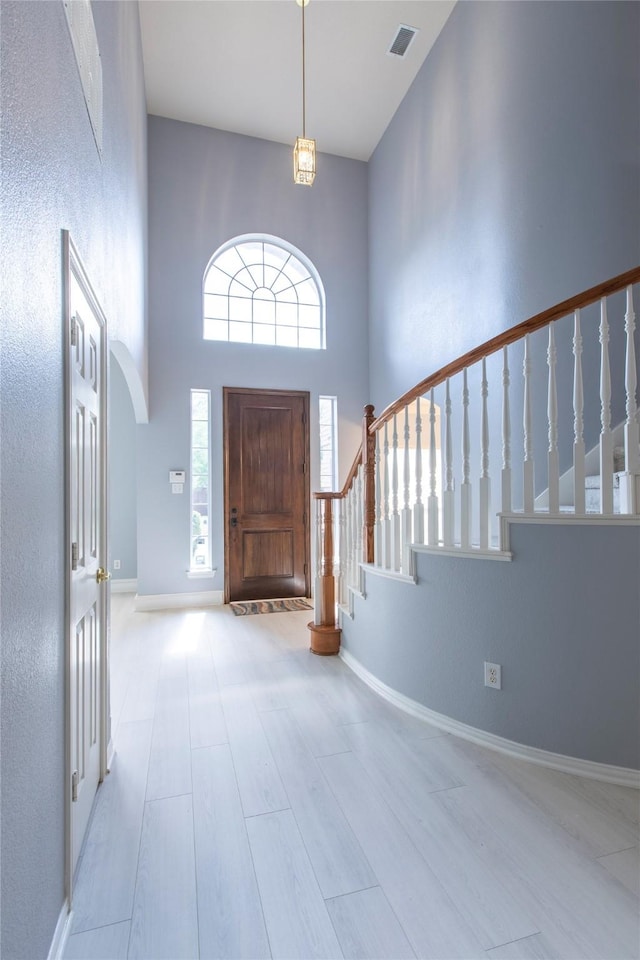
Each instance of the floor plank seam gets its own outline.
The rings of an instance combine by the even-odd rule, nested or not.
[[[638,845],[636,844],[621,849],[612,851],[604,854],[600,854],[594,859],[599,860],[608,857],[613,856],[617,854],[635,851],[638,849]],[[640,856],[640,850],[639,853]]]

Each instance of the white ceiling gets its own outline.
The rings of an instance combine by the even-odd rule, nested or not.
[[[148,113],[290,144],[302,133],[302,106],[301,7],[293,0],[141,0],[140,11]],[[455,0],[312,0],[305,9],[306,33],[306,136],[316,138],[319,151],[362,160],[368,160],[452,10]],[[403,60],[386,52],[401,23],[420,29]]]

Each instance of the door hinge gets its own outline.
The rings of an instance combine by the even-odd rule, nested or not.
[[[304,565],[304,574],[306,575],[308,572],[308,565],[306,562]]]
[[[73,802],[77,801],[78,797],[79,775],[77,770],[74,770],[72,776],[72,800]]]
[[[70,342],[72,346],[77,346],[77,320],[75,314],[71,319]]]
[[[305,474],[307,473],[307,463],[305,460],[302,465],[302,469],[304,475]]]
[[[78,542],[73,542],[71,546],[71,567],[72,571],[77,570],[78,566]]]

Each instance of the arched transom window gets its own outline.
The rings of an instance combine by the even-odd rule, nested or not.
[[[204,339],[316,349],[325,348],[324,323],[324,300],[321,282],[312,264],[298,251],[275,238],[250,237],[237,239],[221,248],[212,258],[203,277]]]

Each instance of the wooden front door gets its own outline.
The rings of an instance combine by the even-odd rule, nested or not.
[[[302,597],[309,596],[309,484],[308,480],[309,438],[308,424],[309,394],[305,392],[263,391],[224,387],[225,502],[225,601]]]

